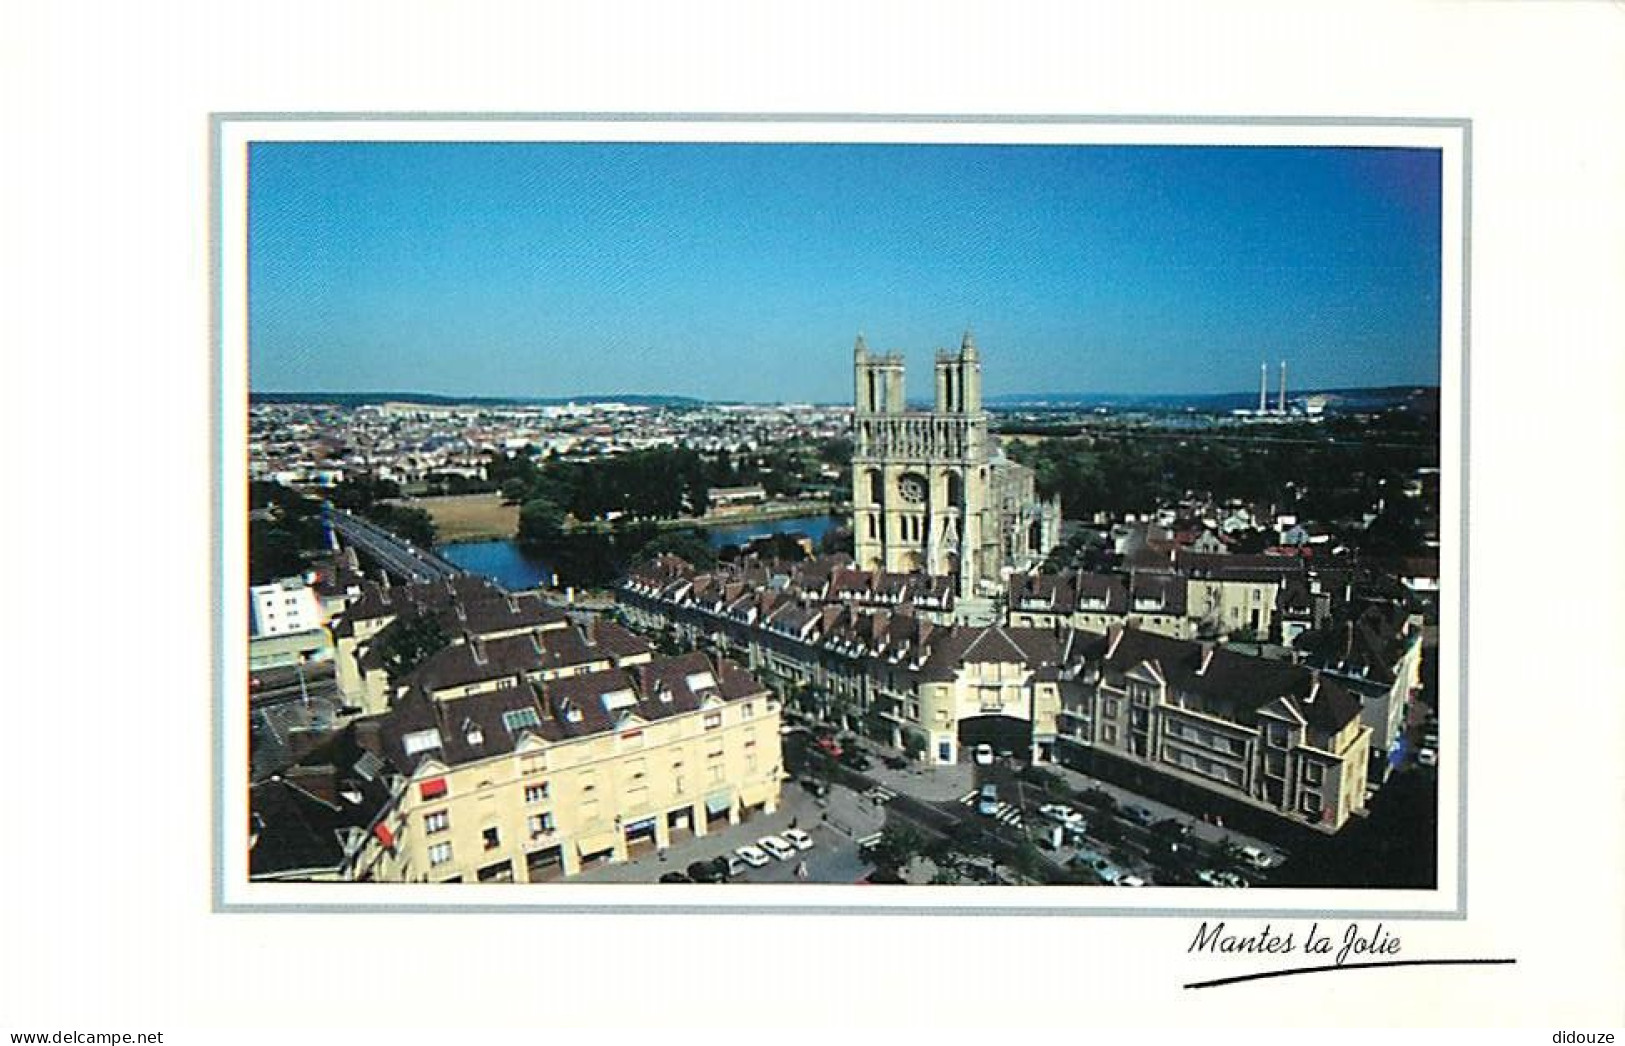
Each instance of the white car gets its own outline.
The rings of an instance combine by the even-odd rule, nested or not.
[[[781,837],[790,843],[798,850],[809,850],[815,845],[811,836],[806,832],[797,828],[789,828],[780,833]]]
[[[1115,879],[1114,885],[1121,887],[1142,887],[1146,885],[1145,880],[1135,875],[1128,874],[1122,875]]]
[[[1277,862],[1273,856],[1256,847],[1248,845],[1240,848],[1240,855],[1246,862],[1259,869],[1266,869],[1271,867]]]
[[[1057,823],[1070,828],[1074,827],[1081,830],[1085,822],[1083,815],[1065,805],[1051,803],[1040,807],[1039,812]]]
[[[749,866],[756,868],[767,866],[771,861],[767,854],[755,846],[746,845],[736,848],[734,853]]]
[[[1227,888],[1244,888],[1249,885],[1246,880],[1232,871],[1204,869],[1197,873],[1197,878],[1208,886]]]
[[[1417,761],[1420,765],[1431,767],[1436,766],[1438,761],[1438,756],[1435,750],[1431,748],[1422,748],[1417,754]]]
[[[979,765],[991,765],[994,760],[994,755],[992,747],[987,744],[980,744],[975,747],[974,752],[974,760]]]
[[[796,852],[794,847],[784,839],[778,836],[770,835],[757,840],[757,846],[779,860],[783,861],[791,859]]]

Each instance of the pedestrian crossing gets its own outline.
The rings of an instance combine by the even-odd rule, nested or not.
[[[896,798],[898,793],[888,788],[876,785],[862,794],[876,805],[882,805]]]
[[[994,807],[993,818],[1009,826],[1020,828],[1023,824],[1023,818],[1020,810],[1006,802],[1001,800],[996,803]],[[973,791],[959,798],[956,802],[966,806],[974,806],[978,800],[979,792]]]

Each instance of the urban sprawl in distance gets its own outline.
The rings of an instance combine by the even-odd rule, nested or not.
[[[970,334],[936,357],[928,399],[909,400],[902,357],[854,344],[850,404],[740,405],[654,397],[551,403],[256,395],[250,404],[250,873],[253,881],[999,884],[1434,887],[1438,760],[1439,389],[1419,387],[1288,392],[1286,364],[1262,367],[1257,397],[983,403],[982,351]]]

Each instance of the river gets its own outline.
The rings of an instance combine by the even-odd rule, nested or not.
[[[552,569],[543,558],[524,551],[511,539],[446,544],[435,549],[441,556],[464,570],[489,577],[511,591],[534,588],[551,582]],[[839,521],[835,516],[817,515],[704,528],[711,545],[716,548],[744,543],[754,538],[777,533],[798,532],[810,538],[815,544]]]

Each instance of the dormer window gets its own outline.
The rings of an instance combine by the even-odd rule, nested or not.
[[[439,749],[443,746],[438,729],[430,729],[415,731],[404,735],[402,741],[405,754],[410,757],[427,751]]]
[[[479,724],[471,720],[465,720],[463,727],[465,739],[470,746],[478,746],[483,745],[483,731]]]
[[[522,708],[504,712],[502,718],[505,729],[511,734],[516,733],[521,729],[539,727],[541,721],[536,711],[531,708]]]
[[[579,708],[572,704],[564,706],[564,717],[568,723],[580,723],[583,719],[583,713]]]

